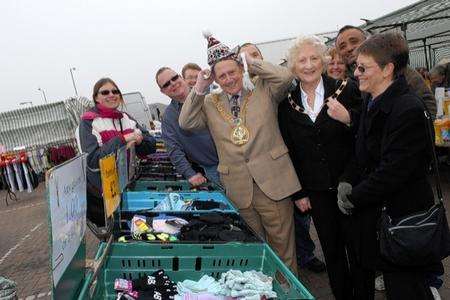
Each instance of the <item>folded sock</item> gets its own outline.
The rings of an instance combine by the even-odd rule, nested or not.
[[[177,290],[179,294],[192,293],[199,293],[204,292],[213,294],[217,294],[221,289],[220,285],[212,276],[205,275],[200,278],[200,281],[186,280],[177,283]]]
[[[225,208],[225,204],[224,206],[223,203],[217,202],[213,200],[203,201],[198,200],[194,200],[192,204],[193,207],[197,210],[204,210],[221,209]]]
[[[141,278],[132,281],[133,290],[143,291],[147,291],[151,292],[158,291],[164,294],[176,294],[176,284],[165,274],[164,270],[158,270],[151,274]]]

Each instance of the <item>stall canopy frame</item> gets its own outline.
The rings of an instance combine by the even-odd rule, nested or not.
[[[411,50],[410,57],[412,67],[425,67],[430,69],[443,58],[450,56],[450,1],[446,0],[427,0],[417,2],[379,18],[372,20],[362,19],[367,23],[360,27],[371,33],[377,33],[393,31],[402,31],[408,42]]]

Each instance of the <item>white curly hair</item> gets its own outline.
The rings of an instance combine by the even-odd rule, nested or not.
[[[324,66],[330,61],[331,57],[327,53],[328,48],[322,40],[318,36],[314,35],[307,35],[305,36],[299,36],[288,50],[287,55],[287,67],[293,72],[296,61],[300,52],[305,45],[310,45],[316,47],[319,55],[324,65]]]

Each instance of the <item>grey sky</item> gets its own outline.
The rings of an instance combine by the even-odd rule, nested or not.
[[[0,112],[19,108],[19,102],[31,101],[36,105],[43,103],[38,87],[44,89],[49,101],[64,100],[74,94],[69,68],[76,67],[74,74],[79,94],[90,98],[93,85],[100,77],[107,76],[115,80],[123,92],[141,91],[149,103],[156,102],[168,103],[168,99],[160,94],[154,80],[155,71],[162,66],[169,66],[179,71],[185,62],[195,62],[206,68],[206,42],[201,33],[207,27],[216,38],[230,46],[246,41],[260,42],[334,30],[346,24],[361,25],[359,18],[373,19],[415,2],[410,0],[347,0],[335,1],[328,0],[302,1],[298,0],[280,1],[271,0],[247,1],[233,1],[179,0],[165,1],[135,0],[130,1],[116,0],[103,1],[99,0],[37,0],[2,0],[0,18],[1,37],[0,76]]]

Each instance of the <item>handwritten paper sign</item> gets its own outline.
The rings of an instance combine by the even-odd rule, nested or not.
[[[103,194],[104,203],[105,207],[105,212],[107,219],[111,216],[118,207],[120,202],[120,196],[119,179],[116,164],[116,155],[112,154],[103,158],[99,161]]]
[[[117,167],[119,179],[119,187],[121,192],[123,192],[127,185],[129,180],[128,179],[128,169],[127,154],[127,150],[125,146],[124,146],[117,151]]]
[[[72,260],[80,245],[84,237],[86,225],[86,155],[81,155],[63,164],[48,171],[47,176],[47,192],[49,204],[49,214],[51,226],[51,238],[52,280],[55,288],[63,274]]]

